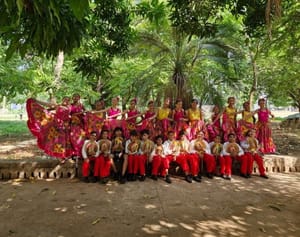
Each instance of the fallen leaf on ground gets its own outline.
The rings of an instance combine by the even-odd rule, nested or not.
[[[266,230],[262,227],[260,227],[259,230],[264,233],[266,233]]]
[[[267,206],[277,211],[281,211],[281,209],[280,208],[276,206],[271,204],[272,205],[269,205]]]
[[[100,223],[100,218],[97,218],[96,220],[92,222],[92,225],[94,225],[98,223],[99,221]]]

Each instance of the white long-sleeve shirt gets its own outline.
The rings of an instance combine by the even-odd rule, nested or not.
[[[170,141],[171,140],[166,140],[163,144],[164,151],[165,155],[178,155],[177,142],[176,140]]]
[[[87,147],[90,142],[91,142],[90,140],[86,140],[83,145],[82,150],[82,157],[85,159],[89,158],[87,152]],[[97,148],[96,154],[93,156],[95,157],[99,156],[99,146],[98,142],[95,141]]]
[[[228,145],[233,144],[235,144],[238,148],[239,149],[238,152],[238,156],[240,156],[244,154],[244,152],[242,148],[236,143],[225,142],[223,146],[222,155],[225,155],[230,156],[230,153],[227,152]]]
[[[137,150],[133,152],[129,150],[129,147],[128,147],[131,142],[132,142],[131,139],[128,139],[125,144],[125,153],[131,155],[138,154],[139,150],[139,146]],[[136,141],[137,144],[139,144],[139,141]]]

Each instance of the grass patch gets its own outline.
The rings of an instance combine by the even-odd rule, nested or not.
[[[29,134],[29,132],[26,121],[18,121],[4,120],[0,120],[0,136],[5,136],[18,135],[22,135]]]

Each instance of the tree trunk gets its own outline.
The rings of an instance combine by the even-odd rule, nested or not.
[[[54,70],[54,80],[52,86],[53,90],[49,90],[50,97],[50,101],[52,101],[54,96],[55,91],[60,88],[61,82],[61,74],[63,66],[64,60],[64,52],[60,50],[57,56],[56,63]]]
[[[250,55],[252,67],[252,73],[253,77],[252,84],[249,94],[249,99],[250,105],[252,108],[254,101],[254,97],[257,90],[258,76],[258,74],[256,62],[255,58],[252,52],[251,53]]]

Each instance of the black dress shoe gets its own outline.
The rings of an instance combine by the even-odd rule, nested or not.
[[[207,173],[207,177],[210,179],[213,179],[213,177],[212,173]]]
[[[126,177],[124,176],[123,175],[120,179],[120,184],[125,184],[126,182]]]
[[[240,174],[240,176],[244,178],[248,178],[249,177],[245,174]]]
[[[197,182],[201,182],[201,178],[197,177],[199,176],[194,176],[193,179],[194,180]]]
[[[166,182],[170,184],[173,182],[171,180],[168,174],[165,179]]]
[[[145,181],[146,177],[147,176],[143,175],[138,179],[141,181]]]
[[[82,181],[85,183],[89,183],[89,181],[88,177],[83,177]]]
[[[157,175],[151,175],[151,179],[155,180],[156,182],[158,179]]]
[[[192,183],[192,179],[190,175],[186,175],[185,178],[185,179],[188,183]]]
[[[247,178],[251,178],[251,174],[247,174]]]

